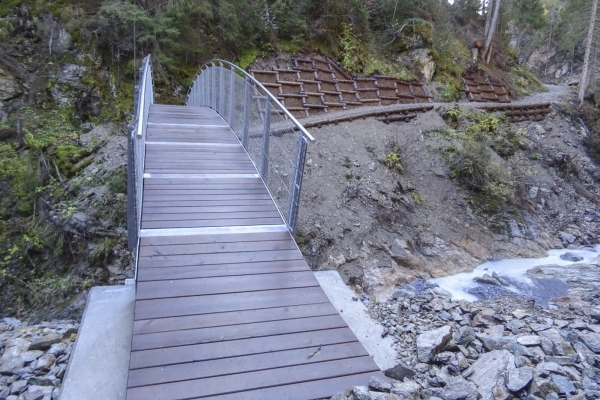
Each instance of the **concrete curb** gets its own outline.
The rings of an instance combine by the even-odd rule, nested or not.
[[[396,358],[396,352],[393,341],[389,336],[382,338],[383,327],[369,316],[366,306],[360,301],[355,301],[351,299],[358,296],[345,284],[337,271],[320,271],[313,273],[329,299],[361,343],[372,357],[378,366],[383,370],[394,367],[397,363]]]
[[[123,286],[111,286],[95,287],[90,290],[88,301],[68,367],[58,398],[62,400],[124,400],[126,396],[127,383],[133,324],[135,299],[135,285],[125,285]]]

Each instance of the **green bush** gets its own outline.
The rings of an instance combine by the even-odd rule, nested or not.
[[[403,168],[399,154],[399,150],[397,146],[394,146],[393,150],[385,156],[383,161],[386,166],[391,169],[396,170],[402,173],[404,171]]]

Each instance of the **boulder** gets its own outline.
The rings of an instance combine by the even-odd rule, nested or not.
[[[582,261],[583,259],[583,257],[582,257],[570,252],[568,252],[566,253],[561,255],[560,257],[561,259],[566,261],[575,262]]]
[[[573,243],[576,241],[576,237],[573,235],[569,233],[565,232],[559,232],[559,236],[560,240],[564,243],[572,244]]]
[[[405,378],[411,378],[415,375],[415,371],[400,363],[395,366],[384,371],[384,374],[389,377],[401,381]]]
[[[447,325],[440,328],[423,333],[417,337],[417,356],[420,362],[429,362],[434,354],[440,351],[452,338],[452,331],[450,326]]]
[[[495,286],[502,286],[501,282],[497,279],[493,277],[488,274],[485,274],[481,277],[474,277],[473,280],[474,281],[478,283],[485,284],[487,284]]]
[[[356,386],[355,388],[354,386],[352,393],[354,400],[371,400],[371,397],[367,388],[363,386]]]
[[[490,352],[482,354],[472,366],[473,372],[469,379],[478,387],[478,391],[481,395],[483,400],[494,400],[495,398],[502,397],[502,393],[507,393],[508,391],[505,385],[505,379],[506,371],[515,368],[514,360],[514,356],[506,350],[494,350]]]
[[[373,375],[370,379],[368,384],[371,389],[381,392],[390,392],[390,391],[392,387],[391,383],[390,383],[383,379],[379,378]]]
[[[556,374],[552,374],[551,377],[553,382],[558,388],[558,394],[569,395],[577,391],[575,387],[570,380],[565,377],[561,375]]]
[[[533,369],[529,367],[524,367],[520,368],[509,369],[507,374],[506,385],[509,390],[513,392],[518,392],[524,388],[530,383],[533,378]]]
[[[436,65],[430,49],[426,48],[418,48],[407,53],[398,60],[411,71],[416,76],[419,81],[429,83],[432,79],[435,72]]]
[[[517,343],[518,343],[525,346],[537,346],[541,344],[541,339],[539,336],[533,335],[528,335],[526,336],[522,336],[517,338]]]
[[[600,334],[589,332],[578,332],[577,335],[580,341],[586,345],[590,350],[597,354],[600,354]]]
[[[408,380],[399,384],[398,384],[391,389],[391,393],[398,395],[401,399],[406,400],[419,400],[420,398],[421,386],[415,382],[410,380]]]
[[[22,93],[21,89],[16,77],[15,77],[0,67],[0,101],[8,100],[16,97]]]

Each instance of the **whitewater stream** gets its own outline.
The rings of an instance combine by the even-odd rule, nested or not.
[[[599,255],[600,245],[593,247],[588,247],[582,250],[549,250],[547,258],[508,259],[489,261],[482,264],[469,273],[461,273],[446,277],[432,279],[428,282],[435,283],[452,294],[453,300],[461,300],[475,301],[479,299],[493,298],[505,294],[510,291],[527,299],[531,298],[546,304],[548,299],[565,295],[568,287],[563,281],[554,280],[531,279],[526,276],[526,272],[534,267],[546,265],[558,265],[567,268],[575,264],[589,263]],[[491,276],[494,272],[509,281],[512,285],[499,287],[475,282],[473,278],[487,274]],[[584,258],[576,262],[560,259],[566,252]]]

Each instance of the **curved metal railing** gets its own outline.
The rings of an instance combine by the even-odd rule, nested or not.
[[[232,63],[222,60],[211,60],[201,67],[188,92],[186,106],[200,106],[212,108],[227,122],[246,150],[274,200],[290,232],[295,233],[298,214],[299,202],[307,147],[307,143],[316,141],[296,119],[267,88],[243,70]]]

